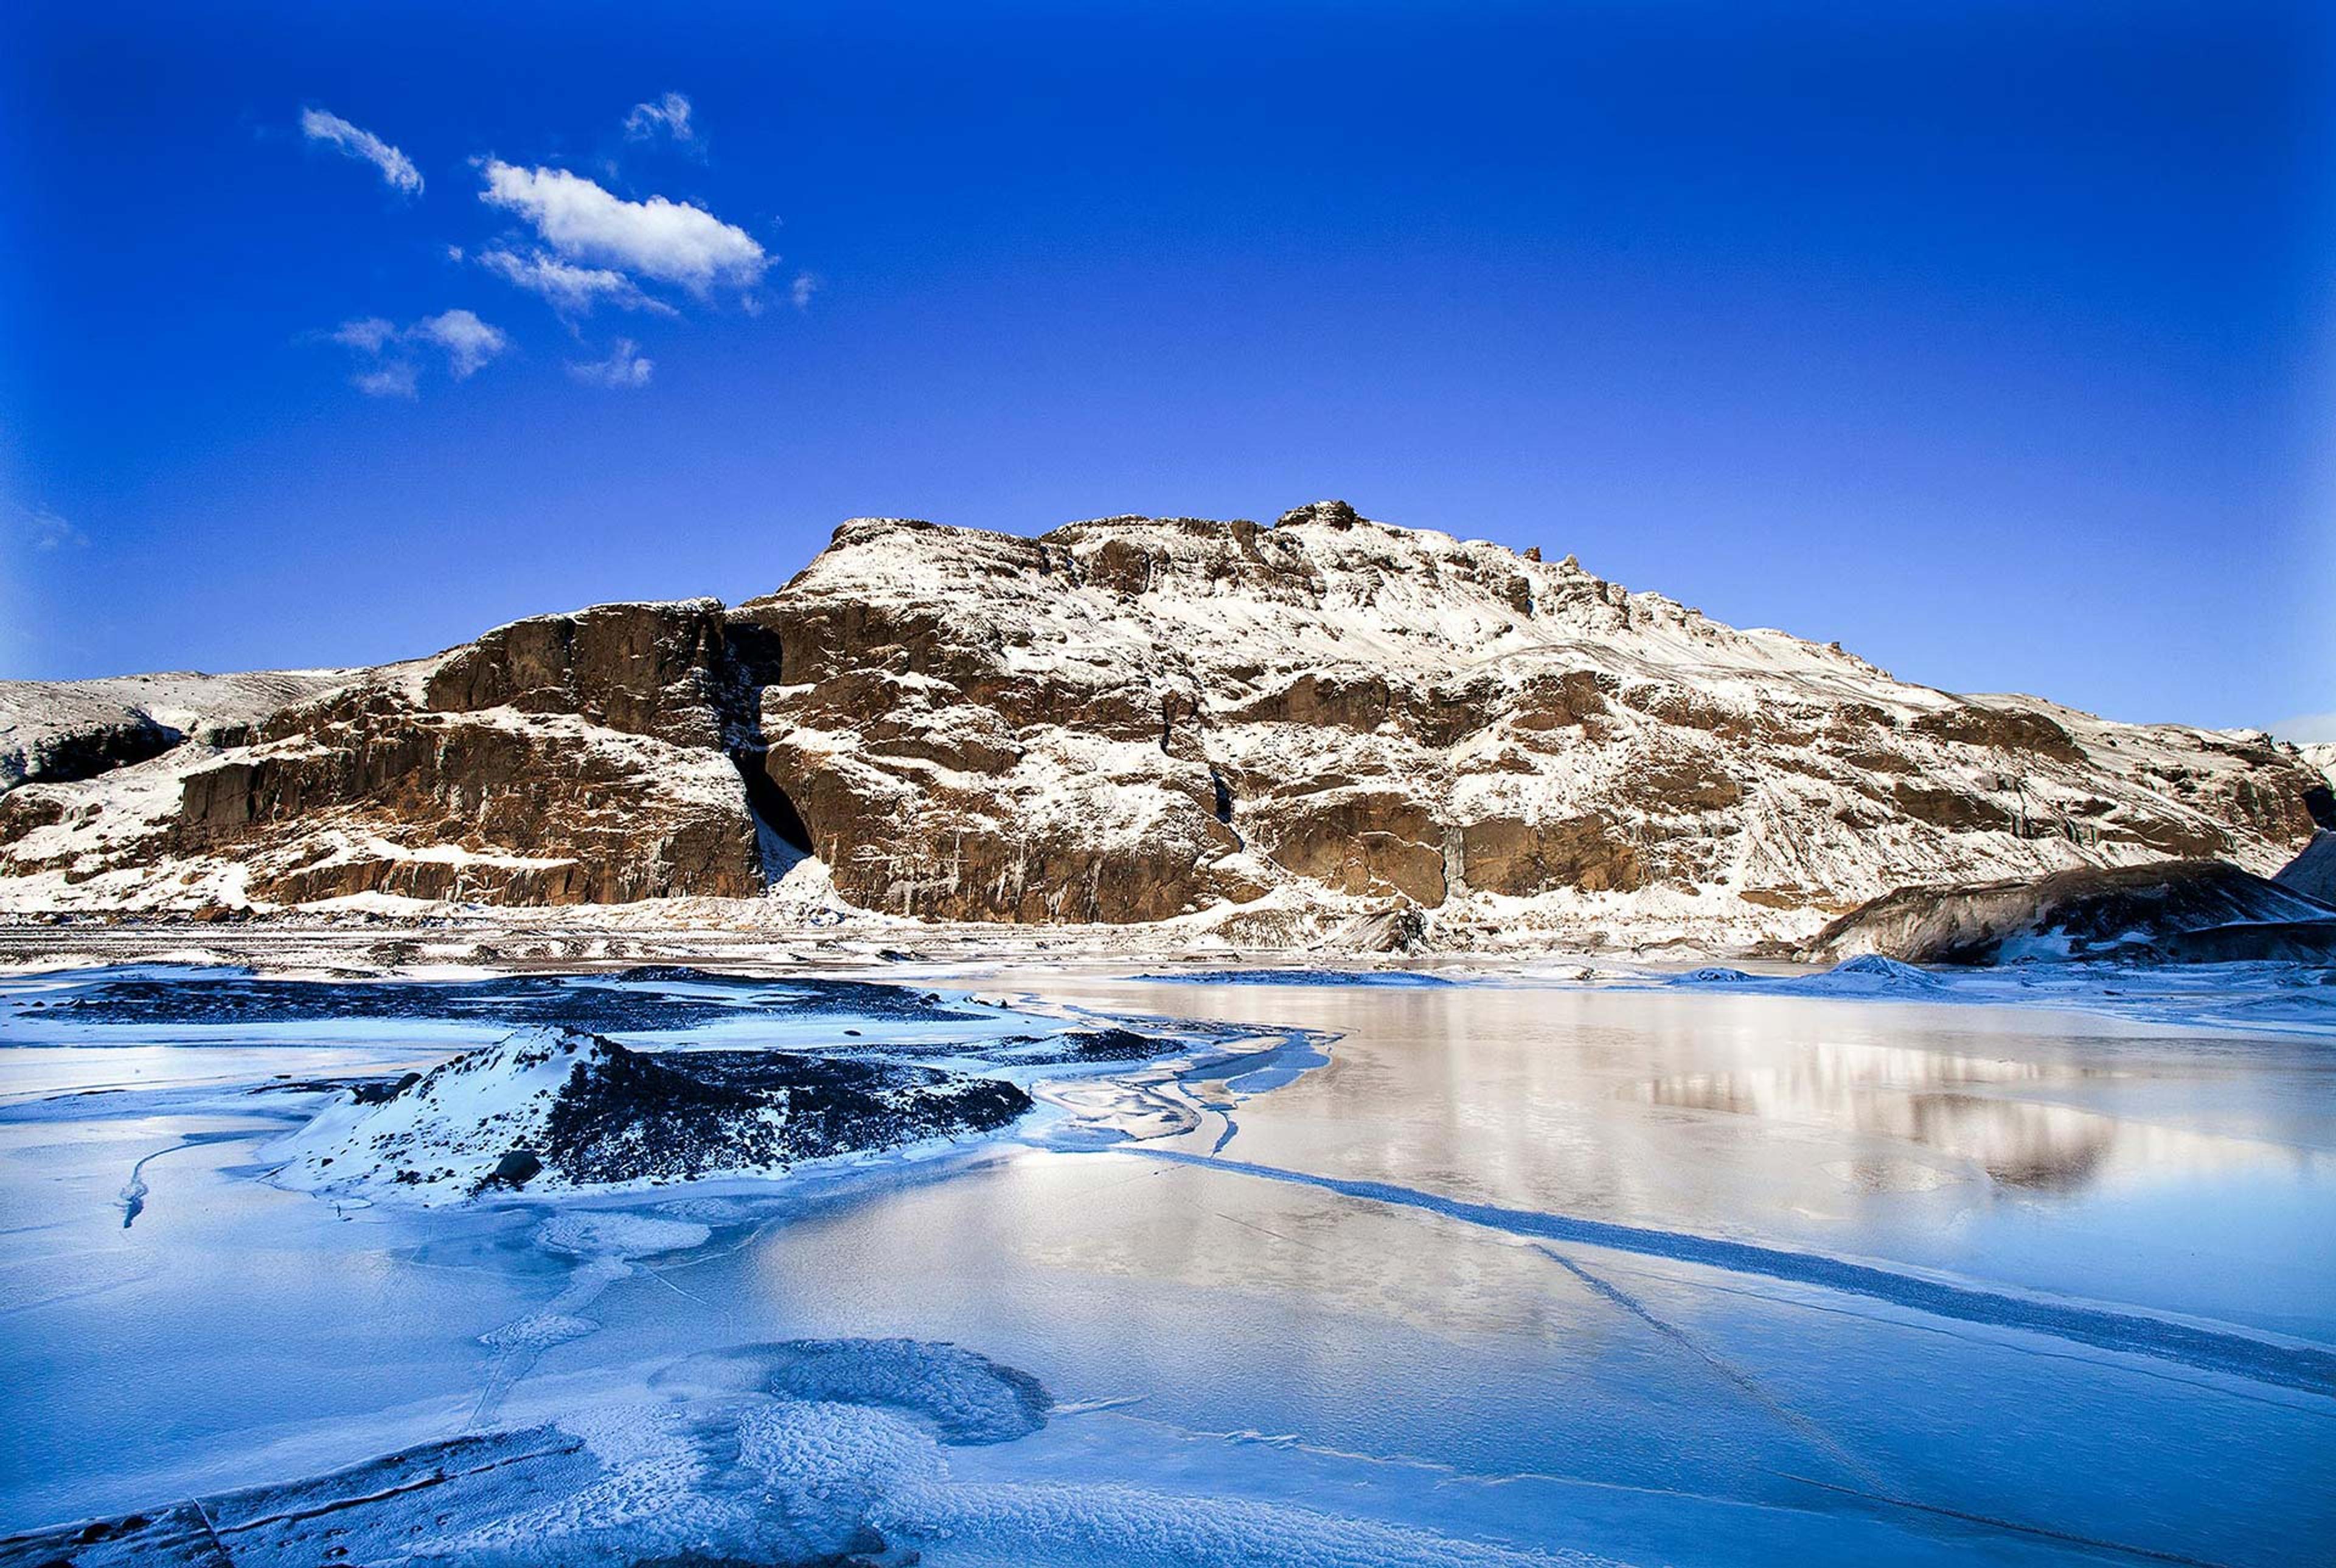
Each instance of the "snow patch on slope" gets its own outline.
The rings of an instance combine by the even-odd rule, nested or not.
[[[328,1107],[275,1151],[287,1161],[272,1179],[291,1189],[374,1196],[403,1186],[418,1201],[444,1201],[474,1193],[508,1152],[544,1146],[552,1111],[572,1076],[607,1065],[611,1054],[610,1043],[578,1030],[536,1027],[515,1032],[495,1046],[456,1057],[383,1103],[368,1104],[353,1097]]]

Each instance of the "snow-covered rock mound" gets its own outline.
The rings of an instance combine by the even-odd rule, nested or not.
[[[2271,881],[2213,861],[2063,872],[2033,881],[1899,889],[1832,922],[1812,943],[1806,956],[1818,960],[1868,954],[1914,961],[1965,964],[2123,954],[2210,961],[2256,957],[2289,959],[2336,945],[2336,911]],[[2277,940],[2261,952],[2247,950],[2247,932]]]
[[[502,1189],[576,1190],[775,1173],[799,1162],[1000,1127],[1030,1107],[1027,1096],[1009,1083],[927,1069],[773,1053],[717,1051],[647,1055],[584,1031],[550,1027],[521,1030],[492,1046],[460,1056],[383,1094],[355,1091],[279,1144],[277,1183],[297,1189],[435,1203]]]
[[[1878,954],[1867,954],[1844,960],[1821,975],[1806,977],[1799,982],[1806,989],[1832,993],[1883,995],[1929,992],[1942,989],[1942,981],[1921,969]]]
[[[1756,975],[1728,967],[1706,966],[1669,976],[1665,985],[1695,989],[1746,990],[1756,993],[1795,994],[1874,998],[1920,998],[1945,990],[1945,981],[1921,968],[1873,952],[1844,960],[1823,972],[1788,976]]]

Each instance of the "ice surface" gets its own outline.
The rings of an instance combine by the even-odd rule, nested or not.
[[[624,1212],[586,1212],[561,1213],[546,1222],[537,1232],[539,1242],[550,1251],[590,1258],[628,1259],[701,1247],[712,1234],[707,1225],[689,1221],[639,1215]]]
[[[2133,972],[2079,992],[2018,978],[1857,972],[1826,986],[1780,974],[1546,982],[1510,974],[1440,986],[1162,984],[1056,971],[998,972],[929,1003],[791,1016],[761,989],[668,977],[617,982],[676,1006],[628,1035],[667,1050],[748,1042],[1011,1072],[1045,1107],[1010,1135],[952,1153],[628,1195],[506,1197],[430,1211],[336,1203],[267,1184],[265,1149],[330,1100],[332,1080],[427,1069],[481,1028],[479,991],[375,1018],[309,1005],[297,1021],[213,1006],[32,1010],[119,976],[0,983],[0,1368],[15,1419],[0,1431],[0,1533],[69,1527],[0,1545],[0,1563],[201,1561],[285,1564],[421,1563],[1285,1563],[2299,1562],[2336,1534],[2336,1121],[2321,1038],[2283,1018],[2247,1028],[2248,1004],[2310,988],[2251,969],[2223,989]],[[1163,1048],[1119,1055],[1067,1043],[1116,1028]],[[148,1190],[128,1231],[122,1195],[134,1170]]]
[[[898,1339],[807,1340],[739,1346],[688,1359],[658,1373],[651,1386],[666,1390],[750,1391],[800,1400],[877,1407],[915,1417],[953,1445],[1009,1442],[1043,1427],[1052,1399],[1035,1378],[958,1346]]]

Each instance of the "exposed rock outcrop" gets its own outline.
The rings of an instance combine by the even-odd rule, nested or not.
[[[123,771],[127,799],[92,798],[90,817],[41,823],[42,795],[21,790],[0,817],[0,837],[17,871],[60,870],[67,881],[137,883],[155,869],[229,865],[233,893],[262,904],[301,904],[361,893],[512,903],[618,902],[684,893],[751,898],[765,887],[764,856],[744,774],[760,775],[750,696],[761,675],[735,651],[719,603],[614,605],[514,623],[436,658],[368,673],[225,734],[197,734],[158,763]]]
[[[2150,944],[2149,958],[2166,963],[2276,962],[2325,967],[2336,965],[2336,918],[2292,921],[2246,921],[2170,933]]]

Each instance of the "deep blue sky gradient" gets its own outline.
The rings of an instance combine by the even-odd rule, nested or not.
[[[1733,620],[1840,640],[1905,677],[1967,691],[2029,689],[2121,717],[2260,726],[2336,709],[2336,521],[2331,521],[2331,30],[2316,8],[2273,5],[1290,6],[745,6],[676,16],[629,8],[109,6],[34,3],[0,24],[0,676],[369,662],[433,650],[509,618],[607,599],[769,591],[851,514],[904,514],[1021,532],[1120,511],[1259,517],[1330,495],[1380,518],[1543,549]],[[719,295],[671,320],[597,314],[573,334],[541,301],[445,254],[511,231],[478,197],[482,154],[701,204],[783,255],[758,315]],[[428,375],[414,401],[363,397],[323,332],[353,317],[409,320],[458,307],[506,330],[514,350],[462,383]],[[305,105],[336,112],[404,149],[428,182],[416,200],[298,134]],[[693,100],[705,155],[623,139],[628,106],[672,90]],[[627,335],[656,363],[647,387],[588,387],[563,370]],[[801,312],[784,296],[800,269],[822,283]]]

